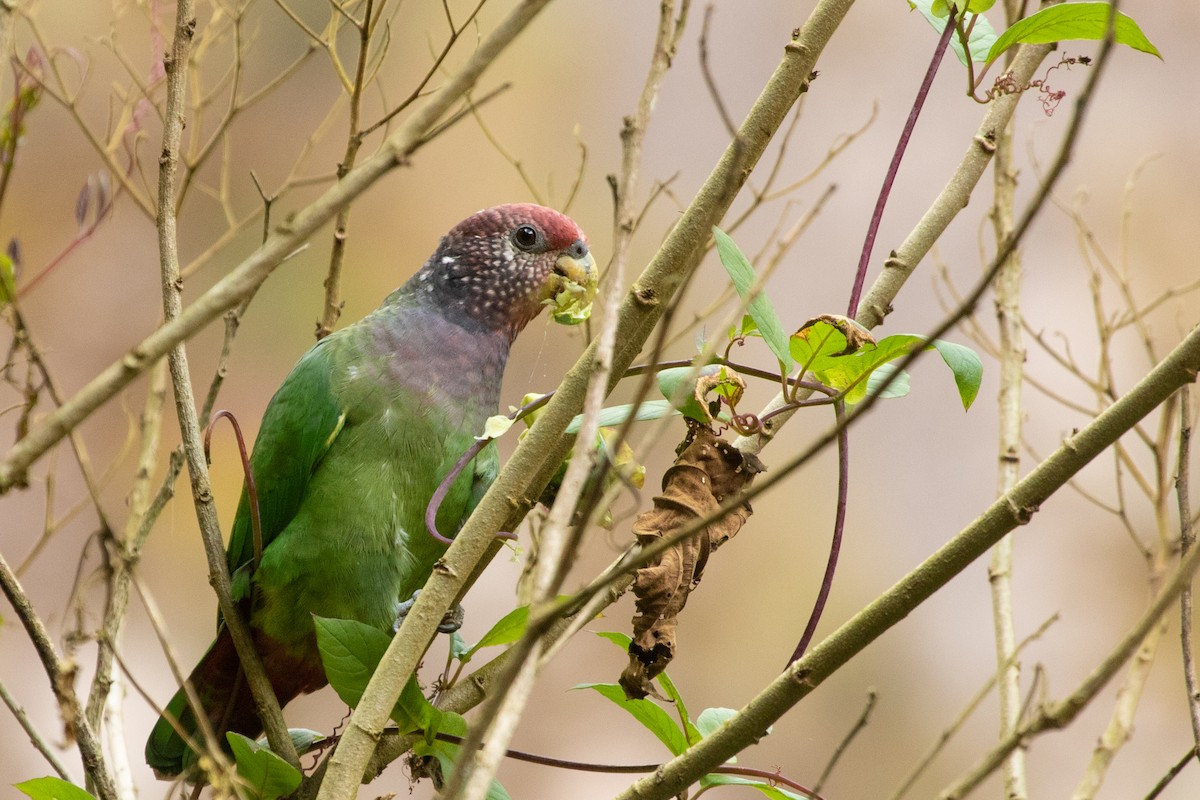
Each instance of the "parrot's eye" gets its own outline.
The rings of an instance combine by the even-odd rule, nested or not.
[[[542,235],[536,228],[530,225],[521,225],[512,232],[511,239],[515,245],[522,250],[527,251],[531,251],[538,247],[542,242]]]

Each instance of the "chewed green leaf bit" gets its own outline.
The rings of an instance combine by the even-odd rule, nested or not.
[[[543,302],[550,306],[552,315],[555,322],[566,325],[577,325],[590,318],[596,288],[594,284],[585,286],[569,279],[563,278],[561,289],[551,298]]]

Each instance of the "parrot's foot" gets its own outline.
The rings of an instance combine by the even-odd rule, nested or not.
[[[441,633],[449,634],[459,630],[464,622],[465,612],[463,606],[458,605],[447,612],[437,629]],[[415,603],[421,591],[417,589],[410,599],[397,604],[395,620],[393,626],[393,632],[398,631],[403,620],[407,615]]]

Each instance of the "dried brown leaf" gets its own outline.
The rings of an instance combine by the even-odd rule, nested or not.
[[[677,619],[690,593],[700,581],[710,554],[738,532],[753,510],[747,502],[661,554],[637,572],[633,589],[637,598],[628,666],[619,680],[629,698],[641,698],[653,692],[651,681],[664,670],[675,654]],[[693,423],[676,461],[664,476],[662,494],[654,498],[654,507],[637,518],[632,530],[643,547],[668,536],[716,510],[726,498],[740,492],[763,467],[754,455],[744,455],[706,427]]]

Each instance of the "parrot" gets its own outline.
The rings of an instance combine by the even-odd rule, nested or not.
[[[479,211],[453,227],[421,268],[368,316],[321,339],[301,357],[267,405],[250,459],[261,524],[261,558],[256,567],[249,492],[243,488],[226,551],[235,600],[245,617],[280,705],[327,685],[315,638],[314,616],[354,620],[392,632],[410,597],[423,586],[446,547],[426,531],[425,515],[432,496],[498,409],[503,374],[512,342],[545,305],[554,306],[557,321],[572,323],[585,318],[597,285],[597,270],[586,236],[572,219],[552,209],[532,204],[509,204]],[[228,630],[219,618],[217,637],[189,677],[221,743],[227,730],[254,737],[263,730]],[[192,746],[200,739],[194,713],[181,689],[170,701],[148,737],[145,760],[161,779],[185,774],[197,758]],[[455,479],[436,513],[436,527],[446,536],[457,531],[498,473],[498,455],[492,442]]]

